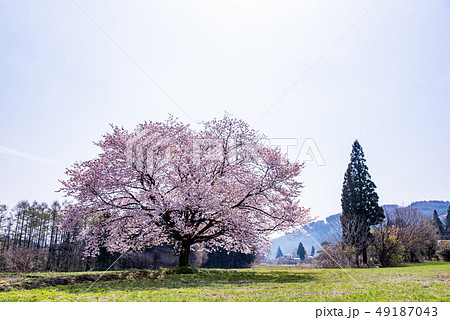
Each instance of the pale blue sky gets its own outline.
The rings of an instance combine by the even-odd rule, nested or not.
[[[93,158],[100,151],[92,144],[114,123],[131,129],[144,120],[164,120],[170,113],[187,122],[221,117],[226,110],[252,124],[303,74],[302,78],[253,126],[273,138],[297,138],[300,144],[307,138],[313,138],[324,157],[326,167],[309,161],[302,177],[305,184],[303,204],[311,209],[312,215],[322,217],[339,212],[342,181],[354,139],[358,138],[364,149],[371,174],[377,186],[381,204],[408,204],[415,200],[450,199],[450,125],[450,1],[381,1],[361,1],[148,1],[77,1],[136,62],[138,66],[72,1],[0,1],[0,202],[12,206],[22,198],[49,202],[62,196],[53,192],[59,188],[58,179],[64,178],[64,170],[74,162]],[[141,69],[145,70],[186,112],[182,111]],[[290,157],[295,158],[301,146],[290,148]]]

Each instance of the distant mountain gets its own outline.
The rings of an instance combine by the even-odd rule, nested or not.
[[[450,205],[450,201],[438,201],[436,200],[432,201],[422,201],[414,202],[409,206],[418,209],[431,218],[435,209],[441,217],[442,219],[442,216],[446,217],[447,213],[447,211]]]
[[[304,228],[307,233],[298,232],[280,237],[273,240],[272,243],[269,257],[274,259],[279,245],[284,254],[291,254],[297,250],[299,242],[301,242],[305,248],[308,255],[310,254],[312,245],[316,248],[316,253],[320,248],[319,244],[324,241],[330,240],[336,234],[340,227],[340,220],[341,212],[327,217],[326,219],[313,222]],[[432,217],[434,210],[438,210],[437,211],[443,221],[447,214],[447,210],[450,205],[450,201],[418,201],[412,203],[410,206],[423,212],[427,216]],[[390,204],[381,206],[387,211],[393,210],[397,205]]]
[[[277,248],[279,246],[284,254],[291,254],[296,251],[300,241],[303,245],[308,255],[310,255],[312,246],[316,247],[316,253],[320,247],[319,244],[324,241],[329,240],[333,235],[337,233],[338,228],[340,228],[340,219],[341,213],[329,216],[324,220],[315,221],[311,223],[303,229],[308,233],[306,235],[299,231],[295,233],[279,237],[273,240],[272,243],[269,258],[275,258]]]

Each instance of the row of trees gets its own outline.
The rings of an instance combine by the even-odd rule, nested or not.
[[[77,270],[83,268],[82,251],[83,247],[82,243],[76,240],[78,233],[76,229],[68,231],[59,228],[62,205],[56,201],[51,204],[24,201],[20,201],[15,207],[10,210],[4,205],[0,205],[0,269],[13,268],[21,270],[33,269],[60,270]]]
[[[402,262],[415,262],[432,259],[435,255],[437,248],[437,240],[449,238],[450,234],[450,207],[449,209],[445,226],[441,221],[436,211],[432,220],[416,209],[395,207],[392,211],[385,211],[378,204],[378,196],[375,190],[376,186],[371,179],[361,145],[356,139],[353,145],[350,162],[345,173],[341,199],[342,207],[342,213],[340,221],[340,226],[337,230],[338,236],[330,242],[323,243],[324,249],[318,257],[318,261],[324,266],[330,267],[345,266],[368,266],[374,263],[384,266]]]
[[[57,214],[60,208],[60,204],[56,202],[49,206],[45,203],[40,203],[34,202],[31,204],[27,201],[22,201],[17,204],[13,211],[8,211],[6,205],[0,205],[0,228],[4,245],[2,249],[8,248],[12,244],[30,248],[38,248],[50,246],[60,238],[57,233],[56,222]]]

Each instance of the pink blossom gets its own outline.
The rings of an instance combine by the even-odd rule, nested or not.
[[[206,248],[221,248],[247,253],[268,244],[270,235],[275,232],[289,232],[300,228],[311,221],[307,210],[299,205],[302,184],[297,179],[304,165],[290,162],[279,150],[263,145],[264,136],[251,128],[243,121],[225,115],[223,119],[204,122],[202,130],[196,131],[172,118],[163,123],[145,122],[133,132],[114,126],[112,133],[105,134],[102,141],[95,144],[103,150],[95,159],[74,164],[67,172],[68,180],[62,181],[64,193],[76,201],[63,213],[63,227],[68,228],[83,228],[82,236],[87,240],[87,250],[89,254],[96,254],[102,245],[114,252],[123,252],[163,244],[174,244],[181,248],[180,265],[184,264],[192,244],[201,244]]]

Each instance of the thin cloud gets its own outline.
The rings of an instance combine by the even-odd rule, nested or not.
[[[59,163],[55,160],[45,158],[25,153],[18,151],[17,150],[2,146],[0,146],[0,154],[4,154],[18,157],[30,160],[41,163],[48,164],[56,164]]]

